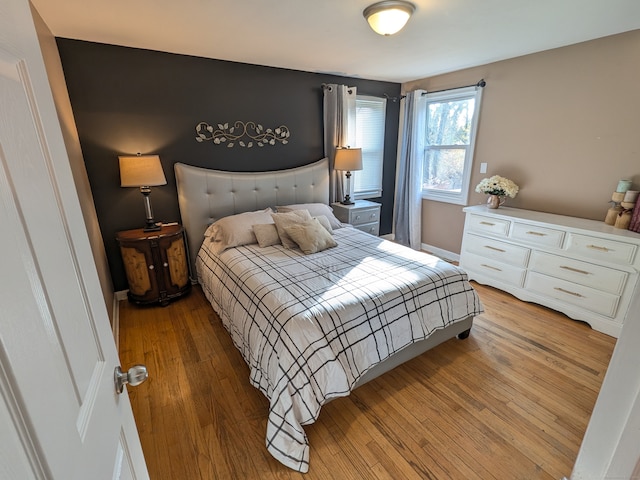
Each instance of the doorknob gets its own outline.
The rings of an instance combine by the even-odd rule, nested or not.
[[[144,382],[148,377],[148,372],[146,366],[142,365],[133,365],[126,373],[122,371],[120,366],[116,366],[114,373],[115,390],[119,394],[123,392],[124,385],[129,384],[132,386],[137,386]]]

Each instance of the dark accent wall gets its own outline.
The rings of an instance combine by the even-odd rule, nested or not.
[[[173,166],[176,161],[202,167],[231,171],[264,171],[295,167],[311,163],[323,157],[322,83],[339,83],[357,87],[359,94],[400,97],[401,84],[267,67],[59,38],[57,41],[114,285],[116,291],[128,288],[115,235],[117,231],[142,227],[145,219],[143,200],[138,188],[120,188],[118,154],[159,154],[167,179],[167,185],[152,188],[151,198],[156,221],[180,221]],[[238,121],[259,123],[266,128],[286,125],[292,133],[288,144],[250,148],[232,147],[196,141],[195,126],[202,121],[214,125]],[[373,200],[382,203],[381,234],[391,233],[399,111],[399,102],[387,101],[383,196]]]

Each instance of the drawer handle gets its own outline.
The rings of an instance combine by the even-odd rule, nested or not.
[[[555,290],[577,297],[583,298],[584,296],[578,293],[569,291],[559,287],[554,287]]]
[[[154,265],[150,265],[148,266],[149,270],[153,270],[155,268]]]
[[[484,264],[481,264],[481,266],[487,268],[497,271],[501,272],[503,271],[499,268]]]
[[[360,219],[360,215],[356,215],[355,218],[355,220],[359,220]]]
[[[607,252],[611,251],[609,248],[601,246],[593,245],[587,245],[587,248],[600,251]]]
[[[482,222],[478,222],[482,225],[491,226],[495,226],[495,224],[490,222],[480,221]]]
[[[483,247],[489,249],[503,253],[507,252],[506,251],[502,249],[487,245],[486,245]]]
[[[539,232],[533,231],[527,231],[526,234],[531,235],[543,237],[543,236],[547,236],[547,234]]]
[[[166,262],[164,262],[163,265],[163,267],[166,267],[164,268],[168,267],[168,263]]]
[[[568,266],[560,266],[561,269],[564,269],[569,271],[586,275],[590,275],[592,273],[590,272],[578,269]]]
[[[372,213],[370,216],[370,218],[375,219],[377,215],[375,214],[377,213]]]

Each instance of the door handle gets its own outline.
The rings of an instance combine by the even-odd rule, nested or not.
[[[114,380],[116,393],[121,394],[124,388],[124,385],[129,384],[132,386],[137,386],[144,382],[148,377],[148,372],[145,365],[135,365],[126,372],[123,372],[120,366],[117,366],[114,371]]]

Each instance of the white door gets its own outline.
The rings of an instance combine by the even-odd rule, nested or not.
[[[149,479],[127,394],[116,395],[113,376],[119,361],[70,168],[27,0],[1,0],[0,10],[0,476],[3,480],[50,479],[58,480]]]

